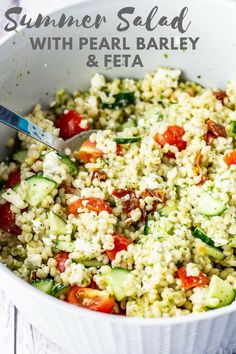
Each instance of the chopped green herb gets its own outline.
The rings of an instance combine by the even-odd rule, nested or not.
[[[230,124],[230,136],[232,137],[236,137],[236,121],[232,121]]]
[[[113,139],[115,140],[114,141],[118,144],[129,144],[141,141],[141,137],[117,137]]]
[[[150,232],[150,227],[148,223],[149,223],[149,220],[148,217],[145,223],[144,230],[144,235],[148,235]]]
[[[114,102],[110,104],[106,103],[102,103],[102,107],[103,109],[107,108],[111,109],[118,108],[124,108],[131,104],[134,104],[135,102],[135,96],[134,92],[130,92],[126,91],[128,92],[121,92],[113,96],[114,100]]]

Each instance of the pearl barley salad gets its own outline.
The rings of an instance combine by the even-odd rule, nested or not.
[[[156,72],[147,74],[142,80],[118,79],[107,82],[103,75],[96,74],[91,81],[91,89],[87,92],[75,92],[71,95],[63,91],[59,91],[49,110],[44,112],[38,104],[28,118],[54,134],[66,139],[86,130],[97,129],[77,152],[67,151],[62,155],[19,133],[20,148],[7,160],[0,165],[1,194],[0,199],[0,259],[6,266],[35,287],[46,293],[78,306],[97,311],[131,316],[152,317],[168,317],[206,311],[231,304],[235,300],[236,278],[236,152],[235,147],[236,125],[236,82],[229,82],[226,91],[207,89],[193,82],[180,81],[180,71],[160,67]]]

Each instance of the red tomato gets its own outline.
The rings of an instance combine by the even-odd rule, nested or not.
[[[207,181],[207,177],[205,176],[201,176],[201,180],[196,184],[198,185],[202,185]]]
[[[81,288],[75,285],[70,288],[68,295],[67,301],[72,304],[88,309],[95,311],[97,311],[107,313],[111,313],[114,307],[115,303],[114,298],[110,297],[106,292],[95,289],[87,288]]]
[[[88,138],[82,145],[78,153],[75,154],[76,158],[84,162],[85,163],[91,162],[95,162],[98,158],[103,156],[103,151],[99,150],[96,146],[96,144],[95,142],[91,142]]]
[[[224,160],[228,166],[233,165],[231,164],[236,164],[236,150],[233,150],[233,151],[229,153],[224,156]]]
[[[217,100],[223,101],[222,102],[223,104],[224,100],[227,96],[227,95],[226,91],[217,91],[219,92],[215,92],[213,93]]]
[[[110,214],[112,213],[112,209],[106,202],[101,199],[97,198],[91,198],[93,197],[89,198],[83,198],[79,199],[73,203],[68,206],[68,209],[69,213],[76,215],[78,214],[77,209],[80,208],[85,208],[89,210],[90,211],[94,211],[98,213],[102,211],[106,211]]]
[[[20,169],[18,169],[14,171],[10,173],[10,174],[7,181],[5,183],[6,188],[11,188],[15,185],[21,181],[21,173]]]
[[[61,251],[53,258],[55,259],[57,263],[57,267],[60,272],[60,273],[64,272],[66,268],[65,263],[69,257],[69,253],[62,251]]]
[[[136,195],[134,190],[130,188],[126,189],[115,189],[112,191],[112,195],[116,197],[121,199],[123,202],[124,209],[126,214],[128,214],[133,210],[137,208],[140,208],[140,204],[139,200]]]
[[[167,144],[173,145],[177,147],[179,151],[186,149],[187,144],[182,138],[185,133],[184,129],[183,128],[176,125],[172,125],[174,126],[168,126],[167,130],[166,131],[163,135],[159,134],[156,134],[154,137],[155,141],[162,147],[166,144],[169,143]]]
[[[207,276],[203,273],[200,273],[199,276],[187,276],[186,268],[184,267],[182,267],[178,269],[178,275],[180,279],[185,290],[191,289],[191,288],[199,286],[207,285],[209,284],[209,280]]]
[[[113,235],[114,239],[114,248],[111,250],[106,250],[106,253],[109,258],[111,261],[115,259],[117,253],[123,250],[127,250],[128,244],[129,246],[132,242],[124,235],[120,234],[115,234]]]
[[[83,116],[79,115],[75,110],[71,110],[66,113],[64,113],[57,119],[56,123],[56,127],[60,129],[60,134],[59,132],[60,137],[64,139],[68,139],[84,131],[90,130],[90,126],[88,125],[84,128],[81,127],[81,122],[83,118]]]
[[[122,145],[117,144],[116,151],[116,155],[119,156],[123,156],[123,150],[121,146]]]
[[[75,188],[71,187],[72,186],[65,184],[67,183],[62,183],[61,185],[61,189],[62,187],[65,191],[65,193],[72,194],[74,194],[76,190]]]
[[[97,285],[94,280],[91,280],[89,286],[89,288],[94,289],[99,289]]]
[[[20,229],[15,223],[15,214],[11,211],[10,206],[11,204],[7,202],[5,204],[1,205],[0,206],[0,229],[4,230],[5,231],[14,235],[18,235],[21,234],[21,230]]]
[[[172,158],[175,159],[175,154],[174,153],[169,151],[170,152],[165,153],[164,156],[168,158]]]

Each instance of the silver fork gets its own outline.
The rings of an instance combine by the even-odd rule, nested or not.
[[[64,153],[65,149],[69,148],[73,152],[79,150],[84,141],[88,139],[91,134],[98,130],[91,130],[83,132],[67,140],[66,141],[51,134],[37,125],[31,122],[25,118],[11,111],[7,108],[1,105],[0,106],[0,122],[13,128],[29,136],[34,139],[35,139],[57,151],[60,153]]]

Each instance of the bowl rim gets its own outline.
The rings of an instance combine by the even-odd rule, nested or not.
[[[17,275],[0,262],[0,274],[3,273],[21,288],[24,288],[27,293],[35,298],[41,298],[46,303],[53,306],[54,308],[63,309],[68,312],[78,313],[79,316],[97,320],[101,319],[126,325],[132,324],[142,326],[163,326],[178,325],[188,323],[204,321],[214,319],[224,315],[228,315],[236,311],[236,301],[229,305],[221,308],[199,313],[192,313],[187,315],[163,318],[164,317],[154,318],[131,317],[109,314],[93,311],[87,309],[72,305],[66,302],[42,292],[35,288]],[[64,5],[45,13],[49,15],[57,14],[64,9],[72,9],[75,7],[94,6],[94,2],[91,0],[79,0],[78,3]],[[17,32],[7,33],[4,37],[0,39],[0,46],[1,46],[9,41],[20,33],[27,30],[24,28],[18,28]],[[208,0],[215,4],[218,1],[218,3],[231,3],[236,6],[236,0]],[[107,3],[107,0],[96,0],[96,5]],[[0,286],[4,292],[4,287],[0,281]],[[112,0],[118,3],[122,0]]]
[[[229,305],[221,308],[199,313],[192,313],[187,315],[163,318],[164,317],[154,318],[130,317],[93,311],[73,305],[54,297],[44,293],[31,285],[17,275],[5,266],[4,264],[0,263],[0,274],[5,272],[5,276],[9,277],[15,284],[26,291],[31,296],[35,298],[39,298],[46,303],[49,307],[58,308],[58,310],[62,309],[65,311],[69,312],[73,311],[73,315],[77,312],[79,316],[80,316],[96,320],[102,319],[105,320],[105,319],[109,322],[113,322],[125,324],[133,324],[141,326],[149,325],[150,326],[156,325],[161,326],[178,325],[184,323],[188,323],[197,322],[214,319],[219,317],[223,315],[228,315],[236,311],[236,301]],[[4,287],[0,285],[0,286],[4,292]]]

